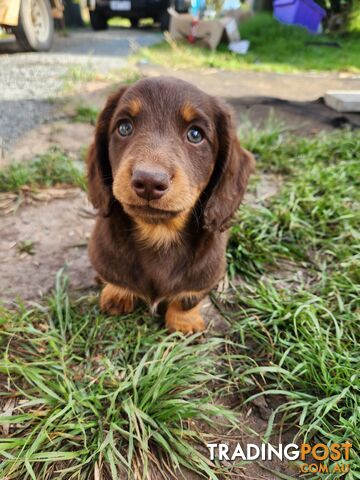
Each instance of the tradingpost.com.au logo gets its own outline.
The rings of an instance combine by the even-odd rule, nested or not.
[[[210,454],[210,460],[228,461],[243,460],[243,461],[270,460],[277,458],[281,461],[300,461],[300,472],[307,473],[346,473],[349,471],[349,465],[345,462],[349,460],[352,444],[347,442],[342,444],[334,443],[329,446],[320,443],[313,445],[306,443],[300,445],[294,444],[280,444],[276,446],[265,443],[259,445],[253,444],[247,444],[244,450],[238,442],[234,448],[222,443],[211,443],[207,444]]]

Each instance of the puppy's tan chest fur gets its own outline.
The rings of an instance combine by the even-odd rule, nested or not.
[[[164,248],[165,250],[169,248],[173,245],[181,242],[181,231],[183,230],[187,220],[187,214],[182,215],[180,214],[175,218],[163,223],[153,224],[144,222],[139,219],[135,219],[136,227],[136,231],[135,233],[140,242],[147,246],[157,248]]]

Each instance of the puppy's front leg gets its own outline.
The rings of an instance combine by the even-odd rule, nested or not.
[[[205,322],[200,313],[201,301],[204,297],[206,293],[198,292],[187,293],[180,296],[171,301],[165,315],[166,326],[170,332],[180,331],[184,333],[194,333],[203,331],[206,327]]]
[[[125,289],[115,285],[107,283],[103,289],[100,296],[99,305],[101,310],[112,315],[119,315],[123,314],[130,313],[134,310],[135,297],[133,293]]]

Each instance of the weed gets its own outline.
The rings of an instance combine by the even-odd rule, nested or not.
[[[73,91],[77,86],[85,83],[93,81],[100,77],[99,73],[90,65],[77,65],[69,67],[62,79],[63,81],[63,89],[64,93],[69,93]]]
[[[5,168],[0,170],[0,192],[19,192],[24,186],[33,187],[48,187],[58,185],[68,185],[77,186],[84,189],[86,188],[86,181],[83,173],[65,153],[54,147],[46,153],[37,157],[33,160],[27,163],[17,163],[11,164]]]
[[[16,247],[17,250],[20,254],[25,253],[29,255],[34,255],[35,253],[35,246],[33,241],[31,240],[23,240],[25,241],[21,241],[17,242]]]
[[[96,108],[90,106],[84,105],[79,105],[76,109],[76,113],[74,117],[74,121],[77,122],[86,123],[90,123],[91,125],[95,125],[99,112],[100,111]]]

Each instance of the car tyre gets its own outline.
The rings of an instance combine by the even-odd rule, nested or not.
[[[161,31],[165,31],[169,30],[170,20],[170,16],[167,10],[166,10],[162,12],[159,17],[160,27]]]
[[[92,27],[94,31],[97,31],[106,30],[108,27],[107,19],[98,8],[94,10],[90,10],[90,22]]]
[[[20,47],[25,51],[49,51],[52,45],[54,37],[54,21],[52,16],[50,4],[48,0],[21,0],[18,25],[13,30]]]
[[[134,28],[138,28],[139,26],[139,18],[132,18],[130,19],[131,27]]]

